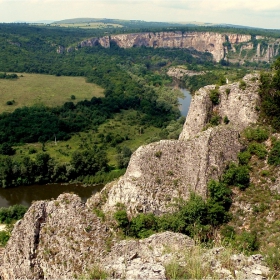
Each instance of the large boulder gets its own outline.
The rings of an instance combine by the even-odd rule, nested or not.
[[[108,237],[108,233],[106,227],[93,212],[89,210],[77,195],[71,194],[64,194],[59,196],[57,200],[49,201],[38,201],[33,204],[25,215],[23,219],[16,223],[9,241],[5,249],[2,266],[0,268],[0,273],[1,279],[72,279],[76,273],[78,275],[84,272],[106,253],[106,241]]]

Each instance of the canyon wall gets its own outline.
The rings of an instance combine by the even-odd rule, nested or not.
[[[100,45],[105,48],[110,48],[111,44],[117,44],[119,47],[124,48],[140,47],[142,46],[154,48],[175,48],[195,50],[204,53],[206,52],[212,54],[214,61],[218,62],[222,59],[226,59],[232,62],[256,61],[265,61],[270,62],[270,60],[279,54],[280,39],[269,38],[258,36],[254,38],[250,35],[225,33],[205,32],[185,32],[177,31],[175,32],[150,32],[123,34],[114,35],[97,38],[89,38],[80,42],[75,46],[71,46],[67,48],[62,46],[58,46],[57,52],[62,54],[65,50],[69,52],[82,47],[92,47],[98,45]],[[253,40],[257,40],[257,45],[253,44]],[[262,40],[266,42],[265,44],[261,44]],[[245,50],[249,51],[244,53]]]

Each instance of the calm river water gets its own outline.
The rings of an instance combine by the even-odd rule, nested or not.
[[[100,191],[103,185],[91,186],[84,187],[80,184],[49,184],[47,185],[39,185],[25,186],[13,188],[8,188],[6,189],[0,188],[0,207],[7,207],[16,204],[22,204],[26,206],[31,206],[32,201],[39,200],[45,200],[53,198],[56,199],[61,193],[68,192],[72,192],[78,194],[82,199],[84,201],[92,195],[98,191]]]
[[[182,116],[187,116],[189,109],[191,101],[191,95],[189,91],[185,89],[181,88],[180,87],[180,91],[184,94],[185,98],[181,99],[183,98],[178,98],[178,100],[181,105],[179,107],[180,111]]]

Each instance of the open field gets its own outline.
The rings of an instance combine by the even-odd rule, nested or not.
[[[161,129],[151,126],[147,127],[139,126],[138,121],[139,116],[135,110],[127,110],[117,114],[113,119],[109,119],[99,127],[98,131],[90,130],[86,132],[80,132],[74,135],[67,141],[58,141],[55,145],[55,141],[49,141],[45,143],[44,150],[59,162],[61,163],[70,161],[72,153],[77,150],[89,149],[94,145],[103,146],[105,144],[110,166],[116,166],[117,162],[116,159],[117,153],[117,149],[109,143],[105,143],[100,137],[100,134],[106,135],[111,134],[114,138],[118,135],[126,137],[126,140],[119,144],[121,147],[125,146],[129,147],[132,151],[136,150],[141,145],[146,144],[160,139],[159,136]],[[42,152],[42,143],[31,143],[15,147],[16,151],[16,155],[13,156],[17,158],[27,155],[35,158],[37,152]],[[32,149],[36,153],[30,153]]]
[[[14,80],[0,79],[0,113],[7,112],[11,112],[20,107],[43,104],[52,107],[65,104],[65,102],[70,101],[76,102],[87,99],[90,100],[93,96],[98,97],[103,97],[103,88],[91,83],[86,83],[84,77],[71,77],[36,74],[25,74],[18,74],[19,78]],[[6,105],[7,101],[11,101],[15,101],[13,105]],[[74,95],[77,99],[72,100],[70,95]]]
[[[86,23],[59,23],[51,24],[51,26],[62,27],[79,28],[97,29],[108,28],[118,28],[123,27],[122,25],[118,24],[111,23],[93,22],[90,22]]]

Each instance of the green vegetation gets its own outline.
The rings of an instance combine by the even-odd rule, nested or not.
[[[89,100],[93,97],[102,97],[104,96],[102,88],[92,83],[86,83],[84,77],[70,77],[46,75],[30,74],[24,73],[23,75],[19,75],[19,77],[16,81],[4,80],[0,81],[0,88],[2,100],[11,100],[10,102],[16,99],[16,103],[8,104],[14,106],[8,106],[4,103],[0,104],[0,113],[7,112],[11,112],[18,108],[35,105],[40,106],[44,105],[50,107],[62,106],[66,102],[72,101],[76,103],[87,99]],[[76,96],[73,100],[72,96]]]
[[[26,206],[20,205],[14,205],[7,208],[2,207],[1,209],[0,207],[0,223],[10,224],[22,218],[26,212],[28,208]]]
[[[218,105],[220,101],[219,102],[220,97],[220,93],[218,89],[216,88],[212,90],[210,90],[210,96],[209,94],[210,99],[214,105]]]

